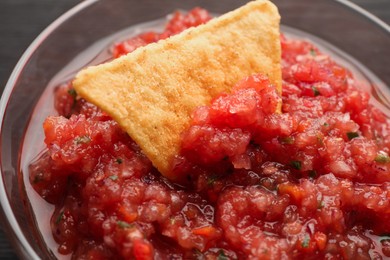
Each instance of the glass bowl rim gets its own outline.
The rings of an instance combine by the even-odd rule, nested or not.
[[[18,79],[22,73],[25,66],[34,53],[51,33],[53,33],[57,28],[74,15],[94,4],[101,0],[86,0],[79,3],[58,17],[40,33],[24,52],[18,61],[9,77],[0,100],[0,135],[2,134],[4,126],[4,117],[8,104],[8,103]],[[24,235],[12,210],[9,198],[5,189],[5,185],[3,177],[2,163],[0,158],[0,210],[3,216],[3,226],[13,231],[13,236],[7,233],[7,238],[11,240],[13,247],[17,252],[19,257],[23,257],[23,256],[19,249],[23,248],[24,252],[28,253],[31,259],[40,259],[40,258],[32,247],[30,243]],[[387,24],[379,18],[369,12],[356,4],[351,2],[348,0],[331,0],[334,2],[349,8],[350,10],[355,12],[373,23],[383,29],[386,33],[390,34],[390,25]]]
[[[45,28],[35,39],[24,52],[15,66],[6,84],[0,100],[0,135],[2,135],[4,126],[4,116],[11,96],[18,79],[22,73],[24,68],[34,53],[40,46],[42,42],[60,26],[74,15],[100,0],[86,0],[76,5],[61,15]],[[5,234],[12,244],[12,245],[19,257],[26,257],[22,252],[26,252],[31,259],[40,259],[40,258],[23,233],[12,209],[11,208],[11,202],[5,189],[5,185],[2,168],[3,165],[0,158],[0,209],[2,213],[3,226],[8,230],[12,230],[13,234]],[[2,142],[0,138],[0,147]]]

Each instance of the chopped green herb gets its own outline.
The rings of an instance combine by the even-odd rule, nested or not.
[[[224,249],[223,251],[222,249],[218,251],[218,255],[217,260],[229,260],[229,259],[226,255],[224,251]]]
[[[40,172],[34,176],[34,178],[33,183],[35,184],[40,182],[43,181],[43,174],[44,173]]]
[[[116,161],[118,164],[122,164],[123,162],[124,161],[120,158],[117,158]]]
[[[211,175],[207,180],[207,185],[211,186],[214,185],[215,181],[219,178],[215,175]]]
[[[319,145],[324,146],[323,137],[319,135],[317,135],[317,141]]]
[[[301,170],[301,166],[302,166],[300,161],[293,160],[295,161],[291,161],[291,163],[290,163],[292,167],[298,170]]]
[[[294,138],[292,137],[281,137],[278,139],[280,143],[285,144],[293,144],[294,142]]]
[[[388,155],[384,154],[379,154],[375,157],[375,161],[382,164],[389,163],[390,163],[390,157]]]
[[[114,181],[118,179],[118,176],[116,175],[112,175],[108,177],[110,178],[110,179]]]
[[[77,93],[75,89],[72,88],[67,91],[69,95],[70,95],[74,98],[78,97],[77,96]]]
[[[315,178],[317,176],[317,172],[314,170],[309,170],[308,175],[310,178]]]
[[[323,125],[323,126],[328,127],[329,125],[326,121]]]
[[[304,248],[308,248],[309,246],[310,240],[310,236],[306,235],[305,236],[305,237],[303,241],[302,242],[301,246]]]
[[[127,222],[123,221],[117,221],[117,225],[121,228],[123,229],[130,228],[134,226],[134,224],[131,224]]]
[[[74,139],[74,142],[77,144],[85,144],[90,142],[91,140],[89,136],[85,135],[83,136],[79,136]]]
[[[359,135],[357,132],[347,132],[347,136],[349,140],[351,140],[360,136]]]
[[[72,112],[75,108],[77,104],[77,91],[76,93],[75,89],[71,88],[72,89],[68,89],[67,93],[73,98],[73,102],[71,107],[71,111],[69,111],[69,114],[65,115],[68,119],[71,116]]]
[[[324,201],[322,200],[320,201],[318,201],[317,209],[322,209],[325,205]]]
[[[64,211],[61,211],[56,220],[55,223],[56,224],[58,225],[63,219],[64,217]]]
[[[195,249],[194,247],[193,252],[196,256],[203,256],[202,252],[198,249],[196,247]]]
[[[320,94],[319,90],[314,86],[312,86],[312,88],[314,96],[319,96]]]
[[[317,54],[316,50],[312,48],[310,48],[310,52],[311,56],[316,56]]]

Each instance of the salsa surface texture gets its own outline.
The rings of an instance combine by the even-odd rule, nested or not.
[[[71,254],[74,259],[317,259],[378,259],[390,257],[390,135],[390,121],[380,110],[369,103],[370,95],[362,90],[361,85],[347,69],[341,66],[309,42],[282,37],[283,93],[281,97],[265,75],[252,75],[237,83],[230,93],[223,93],[212,101],[211,105],[194,110],[192,126],[183,135],[182,154],[176,158],[175,174],[181,178],[181,183],[173,183],[160,175],[126,133],[106,114],[84,100],[78,98],[70,83],[59,86],[55,94],[55,105],[60,116],[49,116],[44,123],[46,152],[30,165],[30,181],[36,191],[56,208],[51,220],[52,232],[61,254]],[[115,45],[113,49],[113,57],[117,57],[149,43],[168,37],[185,29],[208,21],[211,17],[204,9],[196,8],[187,14],[175,13],[162,33],[148,32]],[[283,103],[281,115],[273,113],[281,98]]]

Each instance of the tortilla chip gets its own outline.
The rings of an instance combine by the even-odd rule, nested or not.
[[[190,126],[191,114],[196,107],[209,104],[211,99],[222,92],[228,92],[235,83],[246,76],[258,73],[266,74],[281,91],[281,70],[280,65],[281,53],[279,27],[280,17],[276,7],[268,0],[257,0],[195,28],[192,28],[172,37],[138,49],[109,63],[87,68],[79,73],[73,83],[76,90],[79,95],[108,113],[133,139],[137,143],[159,171],[165,176],[172,179],[172,164],[175,156],[179,154],[181,143],[181,133]]]

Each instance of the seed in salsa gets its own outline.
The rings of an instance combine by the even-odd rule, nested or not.
[[[282,36],[283,93],[280,97],[266,76],[261,74],[251,75],[238,82],[230,93],[223,93],[214,99],[210,105],[198,107],[193,114],[191,127],[183,134],[181,155],[176,158],[175,174],[185,176],[186,182],[179,185],[161,176],[135,143],[109,116],[93,105],[74,95],[71,84],[61,85],[56,94],[56,106],[61,116],[51,116],[44,122],[46,153],[30,165],[30,180],[33,187],[46,200],[56,206],[51,221],[52,232],[61,254],[72,254],[73,259],[296,259],[384,259],[390,257],[390,173],[389,169],[390,121],[379,109],[369,103],[370,95],[359,89],[360,84],[350,72],[308,41],[292,39]],[[281,98],[283,102],[282,113],[272,113]],[[176,28],[185,28],[184,23]],[[125,44],[133,44],[129,39]]]

